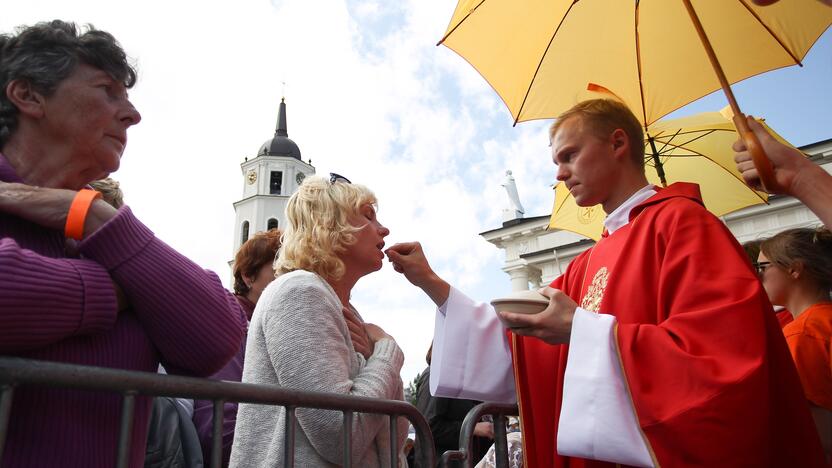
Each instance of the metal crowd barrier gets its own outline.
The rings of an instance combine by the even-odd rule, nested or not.
[[[519,416],[518,406],[486,402],[476,406],[469,411],[463,421],[459,442],[459,450],[445,452],[441,456],[441,466],[446,468],[451,461],[463,461],[466,467],[473,468],[475,462],[470,455],[474,440],[473,432],[476,425],[484,415],[492,415],[494,428],[495,460],[497,468],[508,468],[508,453],[506,427],[506,416]]]
[[[6,438],[13,394],[17,387],[27,385],[120,392],[123,399],[116,467],[124,468],[128,467],[129,449],[136,395],[177,397],[214,401],[213,442],[211,450],[211,468],[221,465],[223,405],[226,401],[284,406],[286,410],[286,423],[285,440],[284,467],[294,467],[295,408],[338,410],[343,412],[345,429],[351,427],[353,412],[389,415],[390,439],[397,440],[397,417],[406,417],[413,425],[419,440],[432,440],[432,435],[427,422],[415,407],[402,401],[293,390],[272,386],[229,382],[124,370],[66,364],[9,357],[0,357],[0,461]],[[419,450],[415,455],[422,465],[430,467],[435,465],[435,453],[433,444],[419,444]],[[344,467],[351,467],[351,431],[344,429]],[[391,466],[398,466],[398,452],[396,444],[391,444]]]

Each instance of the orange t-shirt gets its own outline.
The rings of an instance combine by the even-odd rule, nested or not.
[[[782,329],[788,324],[794,321],[792,314],[786,309],[782,309],[782,310],[775,312],[776,317],[781,328]]]
[[[832,302],[825,302],[811,306],[784,327],[783,331],[796,366],[807,398],[811,403],[832,411]]]

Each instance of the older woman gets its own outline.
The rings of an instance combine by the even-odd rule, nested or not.
[[[242,245],[235,256],[233,270],[235,296],[244,311],[246,323],[251,319],[255,306],[264,290],[275,278],[274,263],[280,244],[281,231],[277,228],[264,232],[258,232]],[[196,427],[205,460],[210,460],[210,452],[213,439],[213,402],[204,400],[195,400],[194,405],[193,421]],[[225,402],[224,408],[222,447],[223,467],[228,465],[234,434],[238,404],[233,402]],[[240,382],[242,378],[246,348],[244,341],[238,352],[226,366],[210,378],[214,379]]]
[[[129,128],[140,121],[140,115],[128,99],[127,90],[135,83],[136,74],[113,35],[90,27],[81,33],[73,24],[57,20],[19,29],[17,34],[0,35],[0,311],[0,353],[34,359],[155,372],[161,360],[169,372],[206,376],[222,367],[239,348],[243,331],[238,303],[213,273],[207,272],[160,241],[126,206],[116,210],[83,187],[118,168]],[[15,392],[1,466],[64,466],[109,467],[114,465],[122,400],[118,394],[29,388]],[[142,397],[137,400],[132,432],[130,467],[140,467],[144,457],[150,399]]]
[[[286,211],[288,224],[276,265],[280,276],[266,288],[257,305],[249,330],[243,381],[313,391],[389,399],[403,399],[403,386],[399,374],[404,356],[394,340],[377,326],[363,323],[350,301],[352,288],[360,278],[382,268],[384,238],[390,233],[376,218],[374,195],[365,187],[353,184],[335,175],[329,181],[318,177],[307,178],[288,202]],[[268,467],[280,464],[284,450],[285,408],[241,403],[239,410],[230,466],[241,467]],[[294,452],[297,466],[339,466],[343,456],[343,417],[339,412],[313,409],[298,409]],[[407,430],[407,422],[400,418],[399,440],[389,441],[388,418],[383,415],[355,414],[351,429],[353,466],[372,467],[389,466],[390,443],[402,446]]]
[[[772,304],[785,306],[795,319],[782,328],[794,361],[827,455],[828,460],[832,459],[832,350],[832,302],[829,297],[832,286],[832,233],[822,228],[817,230],[801,228],[784,231],[762,242],[756,269]]]

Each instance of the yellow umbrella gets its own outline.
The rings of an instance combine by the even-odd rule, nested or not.
[[[694,0],[695,6],[686,0],[460,0],[441,43],[452,49],[473,65],[502,98],[516,122],[555,117],[579,101],[593,97],[587,87],[594,83],[613,92],[635,112],[646,128],[668,113],[722,87],[735,115],[741,118],[734,120],[744,137],[748,137],[745,121],[728,85],[766,71],[799,63],[812,45],[832,22],[832,9],[815,0],[784,0],[768,7],[758,7],[745,0]],[[762,153],[756,153],[755,162],[763,175],[768,161]]]
[[[663,185],[656,167],[662,167],[668,183],[683,181],[699,184],[705,205],[715,215],[720,216],[748,206],[767,202],[767,193],[757,192],[745,185],[736,168],[731,145],[737,138],[737,133],[732,123],[730,110],[727,108],[720,112],[708,112],[682,118],[657,122],[648,128],[645,151],[646,173],[649,181],[656,185]],[[574,232],[596,240],[601,237],[605,215],[600,205],[589,207],[578,207],[562,182],[555,186],[555,203],[549,227],[553,229],[562,229]],[[786,142],[761,121],[768,131],[781,141]]]

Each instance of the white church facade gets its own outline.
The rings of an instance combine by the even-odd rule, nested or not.
[[[286,108],[285,100],[281,98],[275,135],[261,145],[255,157],[246,159],[240,165],[243,178],[243,190],[241,199],[234,203],[235,217],[232,257],[243,243],[257,232],[285,226],[285,210],[288,200],[306,176],[315,174],[315,169],[311,164],[311,160],[305,163],[301,158],[301,153],[297,144],[288,138]]]
[[[563,273],[571,260],[594,244],[592,240],[568,231],[558,230],[548,230],[550,215],[524,218],[518,197],[509,190],[510,208],[503,212],[510,215],[504,218],[502,227],[480,233],[482,237],[505,252],[505,262],[502,268],[510,277],[512,292],[546,285]],[[771,196],[768,204],[752,206],[720,217],[740,243],[768,237],[786,229],[804,227],[814,227],[821,224],[817,217],[802,203],[790,196]],[[799,148],[828,172],[832,173],[832,139]],[[509,174],[505,185],[514,185]]]

